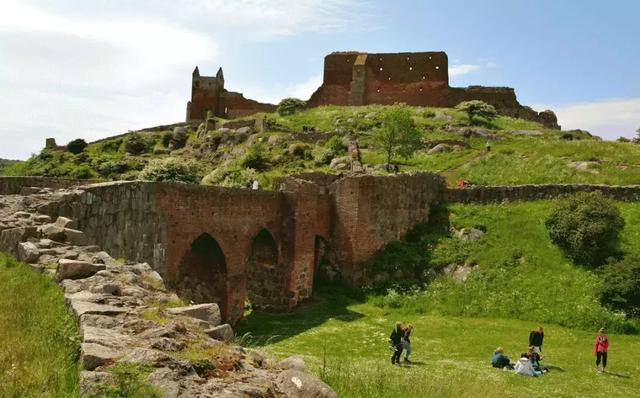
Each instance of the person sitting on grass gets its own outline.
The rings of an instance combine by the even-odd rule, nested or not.
[[[534,370],[544,373],[548,370],[540,365],[540,363],[541,359],[542,361],[543,356],[537,352],[534,346],[530,346],[528,351],[528,355],[533,366]]]
[[[605,372],[606,367],[607,363],[607,355],[609,344],[608,336],[605,333],[605,328],[600,328],[594,342],[594,352],[596,356],[596,371],[601,372]],[[600,364],[602,361],[602,367],[600,370]]]
[[[520,359],[516,363],[514,367],[514,372],[523,376],[536,377],[543,373],[535,370],[532,364],[528,353],[522,353]]]
[[[503,347],[497,347],[491,359],[492,367],[496,368],[505,369],[509,369],[509,370],[513,369],[513,365],[510,363],[510,359],[503,353]]]
[[[410,323],[404,329],[403,346],[405,351],[405,355],[404,362],[407,363],[411,363],[411,362],[409,358],[411,354],[411,348],[410,335],[412,331],[413,327]]]
[[[398,321],[395,325],[395,327],[390,336],[389,341],[391,348],[393,352],[391,359],[392,365],[396,364],[400,364],[400,358],[402,353],[403,345],[404,330],[403,329],[402,322]]]

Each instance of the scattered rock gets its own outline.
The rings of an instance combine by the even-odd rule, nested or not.
[[[83,315],[87,314],[104,315],[115,315],[124,313],[128,312],[126,308],[118,307],[111,305],[102,304],[98,304],[80,300],[70,300],[70,306],[72,311],[77,319],[80,319]]]
[[[78,246],[82,246],[87,244],[87,240],[85,235],[84,232],[77,230],[68,228],[64,228],[64,233],[68,241],[73,245]]]
[[[278,367],[284,370],[292,369],[300,371],[306,371],[306,365],[303,357],[299,355],[294,355],[284,359],[278,363]]]
[[[170,308],[165,311],[172,315],[180,315],[202,320],[214,326],[221,324],[221,315],[219,307],[216,303],[207,303],[205,304],[201,304],[182,307]]]
[[[54,223],[55,224],[45,224],[38,228],[44,237],[57,242],[64,242],[66,239],[65,228],[58,225]]]
[[[106,269],[105,265],[101,264],[93,264],[88,262],[68,259],[60,259],[58,263],[57,278],[60,281],[67,279],[79,279],[91,276],[97,272]]]
[[[111,363],[122,354],[118,351],[98,344],[90,343],[81,343],[81,362],[85,370],[93,370],[101,366]]]
[[[205,330],[204,332],[210,337],[217,340],[226,342],[232,340],[234,337],[234,333],[232,327],[227,323]]]
[[[287,398],[337,398],[338,396],[334,390],[318,378],[305,372],[293,369],[286,370],[279,374],[278,379],[278,385]]]
[[[40,255],[38,247],[34,243],[30,242],[22,242],[18,244],[18,260],[28,263],[32,263],[37,261]]]
[[[428,154],[436,154],[440,153],[449,152],[453,149],[449,145],[442,143],[440,143],[435,146],[428,151]]]
[[[513,130],[510,134],[517,136],[527,136],[531,137],[536,136],[542,136],[543,134],[542,132],[535,130]]]
[[[180,351],[184,349],[186,345],[185,343],[177,340],[165,337],[162,337],[152,341],[150,346],[151,348],[163,351]]]
[[[478,229],[472,228],[462,228],[456,232],[456,237],[461,240],[468,241],[477,241],[483,238],[485,234],[484,232]]]

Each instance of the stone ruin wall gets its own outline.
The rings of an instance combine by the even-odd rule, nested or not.
[[[337,52],[325,56],[323,83],[309,99],[308,106],[313,107],[325,105],[360,105],[375,104],[390,105],[396,103],[404,103],[415,106],[453,107],[463,101],[482,100],[492,105],[503,115],[522,118],[539,122],[549,128],[560,128],[553,112],[547,111],[538,113],[529,107],[523,106],[517,101],[514,89],[507,87],[494,87],[472,86],[465,88],[449,87],[448,60],[445,52],[386,53],[380,54],[372,54],[356,52]]]
[[[90,180],[81,181],[73,179],[56,178],[31,176],[27,177],[4,177],[0,176],[0,195],[20,195],[24,187],[27,189],[30,187],[47,188],[56,189],[69,188],[80,184],[96,182],[98,181]]]

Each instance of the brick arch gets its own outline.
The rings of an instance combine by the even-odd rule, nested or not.
[[[287,267],[283,265],[278,244],[269,230],[265,228],[261,228],[252,238],[247,254],[246,275],[247,296],[254,308],[258,309],[273,310],[282,308],[286,302]]]
[[[218,241],[211,234],[204,232],[193,240],[181,258],[173,280],[176,291],[184,299],[198,303],[217,302],[224,314],[227,302],[227,259]]]

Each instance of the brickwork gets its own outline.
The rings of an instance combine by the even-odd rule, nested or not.
[[[517,101],[514,89],[507,87],[492,87],[472,86],[465,88],[449,87],[448,60],[445,52],[386,53],[376,54],[356,52],[337,52],[325,56],[323,83],[309,99],[308,105],[312,107],[324,105],[345,105],[392,104],[400,102],[416,106],[453,107],[461,102],[475,99],[484,101],[495,106],[500,114],[537,121],[550,128],[559,128],[555,115],[550,111],[539,113],[528,107],[523,106]]]

